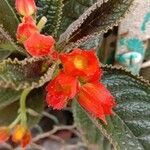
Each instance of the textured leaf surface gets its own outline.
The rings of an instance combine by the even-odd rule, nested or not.
[[[88,39],[94,36],[105,32],[112,28],[115,24],[116,25],[125,14],[125,13],[129,8],[131,5],[133,1],[134,0],[108,0],[102,1],[104,0],[99,0],[98,2],[93,5],[82,15],[76,21],[72,23],[64,33],[60,36],[59,43],[63,43],[63,46],[65,46],[69,43],[73,43],[76,45],[78,45]]]
[[[98,0],[64,0],[63,2],[64,4],[63,11],[62,20],[61,18],[61,23],[60,27],[58,35],[59,33],[59,35],[64,32],[65,32],[65,31],[70,24],[74,21],[79,18],[79,16],[83,14],[85,10],[89,8],[89,7],[93,4]]]
[[[0,24],[2,24],[5,30],[15,39],[16,30],[19,22],[18,21],[18,20],[12,8],[9,4],[7,0],[1,0],[0,5]]]
[[[48,20],[43,30],[44,33],[50,34],[54,36],[55,35],[56,35],[58,30],[60,26],[60,22],[62,13],[63,4],[63,0],[37,0],[37,5],[39,10],[38,11],[38,20],[39,20],[43,17],[41,16],[46,16],[46,17]]]
[[[54,70],[54,65],[50,67],[47,64],[47,58],[31,58],[20,61],[19,61],[16,59],[12,61],[11,59],[5,60],[1,63],[0,64],[0,86],[3,87],[9,87],[14,88],[18,90],[20,89],[31,88],[35,88],[39,87],[43,85],[50,80]]]
[[[114,149],[118,149],[125,150],[125,149],[132,150],[137,150],[137,149],[141,150],[146,149],[144,150],[149,150],[150,144],[150,113],[149,115],[150,109],[150,84],[142,79],[138,77],[132,75],[128,72],[120,68],[120,69],[113,68],[109,66],[105,66],[107,67],[103,67],[104,71],[104,76],[103,74],[102,82],[104,83],[114,96],[117,102],[117,106],[114,110],[116,114],[115,116],[107,118],[108,124],[107,126],[103,125],[99,120],[97,120],[87,113],[79,106],[75,104],[75,111],[76,121],[79,126],[82,130],[89,143],[95,144],[99,144],[101,141],[101,137],[102,135],[107,138],[107,142],[104,143],[104,146],[108,141]],[[94,130],[100,130],[93,135],[96,139],[96,137],[100,137],[93,141],[90,137],[92,130],[92,125]],[[91,130],[88,129],[91,128]]]
[[[0,28],[0,60],[2,60],[8,57],[12,52],[17,51],[22,52],[20,53],[26,54],[25,50],[22,48],[16,45],[16,44],[12,38],[10,36],[4,29],[1,25]]]
[[[19,101],[17,101],[15,102],[10,104],[2,108],[0,108],[0,126],[4,126],[8,125],[13,122],[16,117],[17,117],[18,113],[19,105]],[[35,89],[37,90],[33,90],[27,98],[27,108],[30,108],[39,113],[41,113],[43,111],[44,103],[44,99],[43,90],[39,89]],[[30,127],[31,127],[38,123],[38,122],[40,118],[41,117],[34,117],[29,115],[28,118],[28,123]],[[12,94],[16,95],[16,91],[15,91],[10,94],[14,95]],[[16,98],[18,97],[13,96]],[[19,100],[19,96],[18,99],[16,100]],[[6,95],[5,96],[6,98]]]

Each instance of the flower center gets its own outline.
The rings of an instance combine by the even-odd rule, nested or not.
[[[86,68],[87,64],[87,59],[86,58],[81,56],[77,56],[76,58],[75,56],[74,63],[74,64],[76,68],[81,70],[85,68]]]

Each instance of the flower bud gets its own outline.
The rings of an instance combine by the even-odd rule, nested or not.
[[[29,143],[30,143],[32,138],[31,133],[27,128],[26,126],[21,125],[17,125],[14,130],[14,131],[12,135],[12,141],[15,141],[13,142],[18,143],[19,142],[24,149]]]
[[[30,143],[32,139],[31,132],[28,130],[27,130],[21,141],[21,147],[25,148],[29,143],[30,145]]]
[[[29,16],[33,14],[34,12],[35,14],[36,8],[35,1],[33,0],[16,0],[16,9],[21,15],[25,16]]]
[[[5,142],[9,139],[10,135],[10,133],[9,128],[5,127],[1,127],[0,130],[0,143]]]
[[[26,132],[27,128],[25,126],[21,125],[17,125],[14,130],[13,134],[12,135],[12,141],[14,141],[16,143],[21,141]]]

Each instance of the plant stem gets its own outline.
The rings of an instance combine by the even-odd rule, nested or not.
[[[21,124],[25,126],[27,125],[27,121],[26,108],[26,99],[31,90],[32,89],[26,89],[22,92],[20,102],[20,110],[21,120]]]
[[[14,128],[19,121],[20,121],[21,117],[21,115],[18,115],[18,116],[9,126],[10,129]]]

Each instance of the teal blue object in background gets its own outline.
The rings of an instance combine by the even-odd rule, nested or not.
[[[116,60],[122,64],[124,66],[128,68],[126,69],[130,69],[128,70],[132,71],[133,74],[138,74],[140,70],[140,69],[139,65],[141,64],[142,56],[140,53],[136,52],[129,52],[127,53],[118,55],[117,57],[116,55]]]
[[[141,29],[143,32],[146,31],[146,25],[150,20],[150,11],[149,14],[148,12],[144,18],[144,20],[142,24]]]
[[[133,74],[139,74],[140,68],[140,66],[145,54],[145,50],[143,41],[139,40],[141,39],[135,38],[128,39],[124,38],[121,38],[119,42],[119,43],[121,47],[123,46],[127,47],[128,51],[128,52],[121,54],[116,56],[116,60],[121,64],[126,67],[131,71],[132,71]]]

